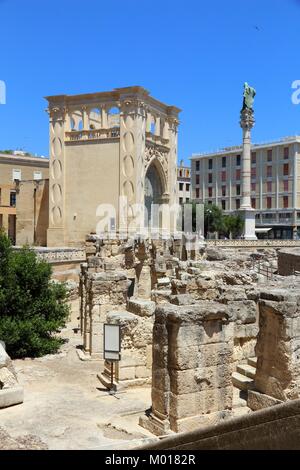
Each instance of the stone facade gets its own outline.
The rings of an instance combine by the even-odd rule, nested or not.
[[[106,232],[114,231],[135,234],[140,223],[144,224],[144,207],[145,197],[153,198],[154,186],[157,186],[157,202],[164,202],[172,206],[176,201],[177,133],[179,109],[174,106],[169,106],[151,97],[147,89],[136,87],[118,88],[108,92],[71,96],[62,95],[47,97],[49,103],[50,131],[50,181],[48,246],[66,246],[83,244],[87,233],[97,230],[104,236]],[[150,173],[154,178],[156,184],[151,186]],[[110,206],[108,217],[104,214]],[[104,217],[106,222],[102,224]]]

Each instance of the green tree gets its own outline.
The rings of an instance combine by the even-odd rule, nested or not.
[[[69,313],[69,308],[66,302],[67,292],[63,284],[54,283],[51,279],[52,270],[49,264],[38,259],[35,252],[26,247],[17,251],[12,249],[11,243],[4,233],[0,233],[0,339],[6,343],[8,353],[14,358],[35,357],[57,352],[63,340],[55,335],[66,323]]]
[[[242,217],[240,215],[236,215],[230,214],[232,215],[224,215],[223,220],[224,234],[229,238],[235,238],[241,234],[244,226],[244,222]]]
[[[222,209],[221,209],[217,206],[213,204],[211,204],[205,203],[204,208],[204,223],[205,235],[206,237],[209,231],[210,233],[215,232],[222,233],[224,227],[223,220],[223,214]]]

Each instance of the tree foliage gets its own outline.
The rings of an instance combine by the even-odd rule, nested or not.
[[[204,233],[206,238],[209,233],[216,233],[220,236],[225,236],[228,238],[235,238],[241,235],[243,229],[244,223],[243,218],[238,214],[230,214],[228,215],[224,214],[221,208],[213,204],[204,203]],[[196,232],[196,223],[197,201],[191,201],[192,207],[192,223],[193,231]],[[184,224],[182,224],[182,229],[184,229]],[[184,223],[184,217],[183,220]]]
[[[6,343],[8,353],[14,358],[28,357],[35,357],[56,352],[63,341],[54,334],[65,325],[70,309],[66,303],[67,290],[63,284],[54,283],[51,279],[51,266],[47,263],[38,259],[35,252],[26,247],[17,251],[12,249],[11,243],[4,233],[0,233],[0,339]]]

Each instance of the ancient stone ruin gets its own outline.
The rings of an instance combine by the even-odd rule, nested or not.
[[[102,240],[91,234],[87,239],[88,262],[83,264],[80,279],[81,308],[80,323],[83,339],[82,359],[103,359],[103,324],[108,323],[121,325],[121,361],[116,364],[114,383],[116,389],[149,384],[152,388],[152,405],[140,421],[140,425],[157,435],[186,431],[217,423],[231,417],[240,416],[299,397],[298,341],[300,337],[298,325],[300,310],[297,289],[300,279],[296,276],[284,277],[277,274],[277,252],[273,249],[228,249],[199,246],[195,249],[184,240]],[[107,388],[110,384],[110,364],[106,362],[98,378]]]
[[[16,373],[11,360],[5,350],[4,346],[2,342],[0,342],[0,408],[3,408],[22,403],[23,401],[23,387],[19,385]]]

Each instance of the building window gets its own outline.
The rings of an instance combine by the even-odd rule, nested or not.
[[[196,171],[199,171],[200,167],[200,162],[198,161],[196,161]]]
[[[288,176],[289,174],[289,164],[287,163],[283,165],[283,172],[284,176]]]
[[[199,188],[196,188],[196,199],[199,199],[200,195],[200,191]]]
[[[267,166],[267,177],[272,177],[272,166]]]
[[[208,161],[208,168],[210,171],[213,167],[213,161],[214,160],[210,159]]]
[[[196,185],[199,185],[200,181],[200,179],[199,175],[196,175]]]
[[[226,168],[226,157],[222,157],[222,168]]]
[[[40,171],[34,171],[34,172],[33,176],[34,180],[41,180],[42,178],[42,172]]]
[[[208,197],[211,198],[212,196],[212,187],[209,187],[208,190]]]
[[[272,182],[267,182],[267,192],[272,192]]]
[[[240,166],[241,160],[241,155],[237,155],[236,158],[236,166]]]
[[[179,204],[182,205],[183,203],[183,199],[181,196],[179,199]]]
[[[268,162],[272,161],[272,149],[271,149],[267,151],[267,160]]]
[[[179,183],[179,190],[182,191],[183,189],[183,183]]]
[[[256,163],[256,152],[252,152],[251,155],[251,163],[254,164]]]
[[[283,183],[283,190],[286,192],[290,191],[289,190],[289,182],[288,180],[284,180]]]
[[[224,200],[221,201],[222,209],[222,210],[226,210],[226,201]]]
[[[270,209],[272,208],[272,198],[271,197],[267,197],[267,208]]]
[[[256,168],[251,168],[251,176],[252,178],[256,178]]]
[[[179,171],[179,176],[182,177],[182,170]]]
[[[189,203],[190,199],[188,198],[186,198],[186,203]]]
[[[285,147],[284,150],[284,159],[288,159],[289,157],[289,147]]]
[[[251,205],[254,210],[256,207],[256,198],[251,198]]]
[[[186,183],[186,191],[189,191],[190,187],[190,184],[188,183]]]
[[[16,205],[16,193],[15,191],[11,191],[10,194],[10,205],[11,207],[15,207]]]
[[[12,176],[13,181],[17,180],[21,180],[21,170],[19,169],[13,169]]]
[[[251,190],[252,192],[256,192],[256,183],[251,183]]]
[[[236,186],[236,195],[240,195],[240,186],[238,183]]]
[[[241,171],[240,170],[236,170],[236,180],[240,180]]]
[[[223,182],[226,181],[226,172],[224,171],[222,171],[222,180]]]
[[[284,208],[288,208],[289,206],[289,200],[288,196],[283,196],[283,206]]]
[[[236,199],[236,209],[239,209],[240,207],[240,199]]]
[[[186,177],[189,177],[189,170],[187,170],[186,173]]]
[[[212,174],[210,174],[212,173],[208,174],[208,183],[211,184],[212,182]]]
[[[226,186],[222,186],[222,196],[225,197],[226,195]]]

